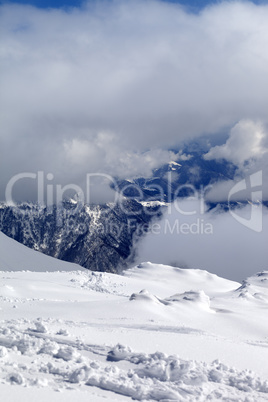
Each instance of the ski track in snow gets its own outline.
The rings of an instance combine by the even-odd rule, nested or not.
[[[119,275],[82,271],[59,272],[50,267],[52,272],[12,271],[0,271],[0,394],[5,402],[34,401],[89,400],[94,402],[130,400],[173,401],[242,401],[247,402],[268,401],[268,334],[267,317],[268,295],[268,272],[259,273],[239,284],[200,270],[187,270],[148,263],[144,263]]]
[[[260,379],[249,370],[240,371],[229,367],[217,360],[210,364],[189,360],[180,359],[177,355],[169,356],[160,352],[150,354],[133,352],[129,347],[118,344],[114,347],[84,344],[78,340],[69,339],[68,332],[64,327],[68,327],[68,323],[39,319],[34,322],[26,320],[13,320],[2,323],[0,335],[0,352],[2,367],[1,382],[28,387],[50,387],[55,390],[65,391],[85,388],[93,386],[139,400],[172,400],[183,401],[224,399],[228,394],[228,400],[260,401],[267,400],[268,388],[268,382]],[[47,328],[54,328],[53,335]],[[121,367],[121,362],[128,363]]]

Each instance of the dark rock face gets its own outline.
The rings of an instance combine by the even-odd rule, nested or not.
[[[91,270],[106,272],[117,272],[126,267],[134,257],[133,244],[137,238],[148,231],[150,221],[162,213],[155,207],[145,207],[134,200],[124,200],[120,204],[98,205],[80,205],[67,200],[57,206],[43,207],[36,204],[23,203],[15,207],[2,204],[0,208],[0,230],[8,236],[31,248],[51,256],[67,261],[76,263]]]
[[[169,163],[164,165],[160,168],[154,170],[152,176],[148,178],[138,178],[131,181],[125,180],[117,180],[117,190],[127,197],[135,197],[144,200],[156,200],[164,202],[172,202],[179,197],[183,197],[192,196],[194,191],[205,191],[206,187],[221,180],[226,180],[233,179],[237,168],[236,166],[224,160],[220,161],[210,160],[204,160],[202,152],[193,152],[189,160]]]

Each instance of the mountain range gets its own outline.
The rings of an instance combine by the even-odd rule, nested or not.
[[[150,225],[162,216],[163,209],[178,197],[192,196],[193,192],[220,181],[233,179],[237,170],[236,166],[225,160],[217,161],[204,159],[205,150],[193,148],[177,153],[178,159],[153,170],[151,177],[140,177],[129,180],[115,179],[117,190],[120,194],[120,202],[100,205],[86,205],[72,199],[63,200],[59,205],[46,206],[35,203],[25,202],[16,205],[0,204],[0,229],[3,233],[28,247],[64,261],[75,263],[93,271],[112,272],[119,272],[135,262],[136,243],[150,230]],[[210,203],[209,208],[229,209],[228,203]]]

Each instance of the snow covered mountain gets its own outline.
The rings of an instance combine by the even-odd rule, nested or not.
[[[267,340],[268,272],[263,272],[249,278],[242,284],[230,281],[201,270],[176,268],[168,266],[143,263],[119,275],[77,270],[70,272],[42,272],[48,267],[35,259],[36,271],[14,271],[18,268],[17,261],[21,255],[22,267],[26,269],[27,263],[22,246],[18,247],[13,240],[8,239],[5,253],[0,252],[0,309],[1,313],[0,330],[0,394],[4,401],[78,401],[128,401],[132,400],[177,401],[268,401],[268,344]],[[36,252],[29,250],[29,269],[34,265],[31,259]],[[53,265],[53,259],[43,256],[48,261]]]
[[[50,256],[66,261],[75,263],[94,271],[111,272],[117,272],[126,267],[133,261],[135,251],[134,246],[136,240],[146,233],[146,228],[153,218],[161,216],[161,202],[170,202],[174,199],[177,186],[186,183],[190,183],[198,188],[222,177],[229,178],[234,174],[235,167],[226,162],[205,161],[200,151],[191,153],[188,160],[181,161],[181,163],[173,161],[154,171],[151,178],[139,178],[131,182],[124,180],[118,181],[118,189],[125,198],[121,205],[116,204],[102,205],[80,205],[76,203],[65,201],[56,206],[46,207],[31,203],[23,203],[15,207],[3,204],[0,205],[0,230],[8,236],[29,247]],[[157,203],[145,203],[153,197]],[[143,196],[141,201],[137,196],[141,191]],[[187,195],[184,190],[179,196]],[[168,173],[172,175],[170,183]]]
[[[205,160],[203,157],[205,152],[201,150],[195,150],[185,156],[186,160],[182,160],[178,159],[153,170],[151,177],[145,178],[142,177],[131,180],[117,180],[117,184],[119,189],[125,196],[132,197],[142,194],[143,200],[152,199],[164,202],[172,202],[177,197],[184,197],[192,194],[192,190],[186,186],[189,185],[197,190],[210,184],[215,183],[221,180],[226,180],[233,179],[237,167],[231,163],[225,160],[218,161],[214,160]]]
[[[149,226],[155,218],[163,216],[161,207],[173,201],[177,197],[192,195],[193,189],[198,191],[203,186],[222,180],[233,179],[237,167],[225,160],[217,161],[202,158],[207,150],[193,145],[178,153],[177,161],[173,161],[155,170],[150,178],[138,178],[131,180],[117,180],[118,190],[121,194],[121,203],[101,205],[82,205],[73,201],[64,201],[56,206],[46,207],[31,203],[24,203],[14,207],[0,203],[0,230],[8,236],[29,247],[50,256],[66,261],[78,264],[93,271],[110,272],[119,272],[132,264],[135,257],[135,245],[149,230]],[[243,203],[236,201],[230,203],[224,202],[210,202],[209,207],[220,212],[246,204],[246,199]]]
[[[88,269],[96,271],[115,272],[126,267],[133,257],[133,243],[139,230],[144,233],[152,217],[161,214],[157,206],[144,206],[134,200],[124,199],[121,204],[97,205],[81,205],[66,201],[56,206],[45,207],[34,204],[25,203],[14,207],[3,204],[0,205],[0,229],[3,233],[28,247],[53,257],[66,261],[78,264]]]

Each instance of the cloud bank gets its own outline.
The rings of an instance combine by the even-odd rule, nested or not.
[[[158,228],[157,222],[153,228],[152,233],[148,234],[139,245],[137,262],[147,261],[175,265],[180,267],[202,269],[230,279],[240,281],[257,272],[267,269],[268,254],[267,252],[268,218],[267,208],[258,207],[256,214],[256,219],[262,218],[262,232],[256,232],[238,222],[229,212],[220,213],[203,211],[200,201],[189,201],[181,200],[176,208],[175,204],[164,216]],[[251,217],[251,205],[235,212],[248,221]],[[192,214],[187,216],[185,212]]]
[[[14,174],[25,171],[32,172],[39,170],[53,173],[57,181],[63,184],[73,181],[80,185],[86,172],[102,172],[123,177],[132,175],[149,174],[151,169],[173,158],[167,150],[188,139],[207,133],[215,133],[244,119],[266,121],[268,100],[267,83],[268,49],[268,6],[241,2],[223,2],[206,8],[197,14],[190,14],[181,5],[156,1],[119,1],[90,2],[79,8],[65,10],[53,9],[46,10],[12,4],[0,6],[1,46],[1,96],[0,100],[1,118],[1,200],[7,182]],[[232,159],[241,160],[234,152],[232,136],[224,149],[211,151],[210,156],[217,157],[231,153]],[[251,143],[259,153],[262,145],[255,136]],[[251,140],[250,127],[246,135]],[[26,185],[21,192],[26,192]]]

